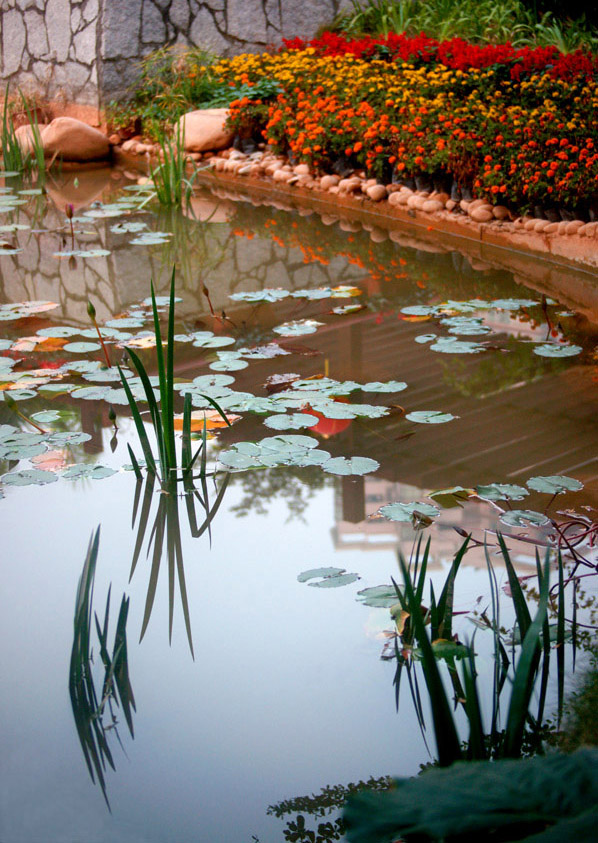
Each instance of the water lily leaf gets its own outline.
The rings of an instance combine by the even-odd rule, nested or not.
[[[103,208],[98,208],[83,212],[82,216],[85,218],[96,218],[98,219],[121,216],[123,214],[125,209],[121,208],[108,208],[107,206]]]
[[[444,508],[462,507],[463,502],[467,501],[470,494],[474,491],[471,489],[466,489],[461,486],[454,486],[454,487],[430,492],[427,496]]]
[[[264,419],[264,424],[273,429],[279,430],[298,429],[315,426],[319,423],[319,418],[313,415],[306,413],[295,413],[291,414],[276,414]]]
[[[214,336],[204,339],[196,339],[193,343],[194,347],[215,348],[222,347],[234,344],[236,341],[233,337],[219,336]]]
[[[536,511],[526,510],[512,510],[502,514],[499,519],[503,524],[514,527],[543,526],[550,523],[550,519],[545,515]]]
[[[33,414],[29,417],[33,420],[40,423],[51,423],[61,418],[62,412],[55,410],[45,410]]]
[[[8,444],[0,444],[0,459],[9,461],[16,460],[29,459],[46,451],[46,446],[42,441],[35,444],[25,444],[16,446]]]
[[[361,590],[357,592],[357,600],[364,605],[377,608],[389,608],[397,603],[398,600],[395,588],[391,585],[379,585]]]
[[[276,451],[287,451],[290,449],[313,449],[318,447],[318,440],[311,436],[292,434],[282,435],[264,438],[260,443],[261,447]]]
[[[12,340],[6,339],[0,339],[0,350],[6,350],[10,349],[13,344]]]
[[[68,343],[63,346],[63,350],[73,353],[86,353],[99,350],[101,347],[99,343],[85,342],[77,342],[73,343]]]
[[[476,487],[476,494],[482,499],[491,501],[506,500],[521,500],[530,493],[523,487],[517,485],[493,483],[485,486],[481,485]]]
[[[308,582],[308,586],[323,588],[341,587],[352,583],[360,579],[359,575],[355,573],[344,573],[311,582]]]
[[[436,306],[419,306],[415,305],[401,308],[400,312],[405,315],[412,316],[430,316],[436,313]]]
[[[84,380],[96,382],[120,382],[120,375],[118,371],[115,367],[109,368],[101,369],[87,373],[83,373],[82,376]],[[126,378],[131,378],[132,373],[124,368],[123,373]]]
[[[98,248],[97,249],[87,250],[66,250],[53,253],[53,257],[64,258],[70,257],[89,258],[104,257],[111,254],[110,250]]]
[[[91,435],[81,431],[57,431],[50,434],[46,437],[46,442],[60,447],[68,445],[80,444],[91,440]]]
[[[483,346],[478,343],[458,340],[451,337],[440,338],[430,346],[430,349],[436,352],[451,354],[472,354],[477,353],[483,350]]]
[[[452,327],[449,329],[449,333],[455,335],[470,335],[472,336],[490,333],[492,329],[490,327],[480,323],[473,323],[468,325],[464,324]]]
[[[219,459],[222,464],[232,469],[243,470],[260,466],[260,461],[236,450],[230,450],[220,452]]]
[[[144,319],[134,318],[116,318],[110,320],[105,323],[105,326],[109,328],[120,329],[141,328],[145,323]]]
[[[303,467],[317,465],[321,466],[331,458],[331,454],[325,450],[317,449],[312,449],[307,451],[302,455],[298,456],[293,459],[293,465]]]
[[[110,231],[114,233],[131,233],[143,231],[145,229],[147,229],[147,224],[142,222],[123,222],[110,226]]]
[[[1,479],[3,484],[8,485],[20,486],[27,485],[43,485],[55,482],[59,479],[54,473],[37,469],[27,469],[4,475]]]
[[[340,475],[363,475],[377,470],[381,466],[378,462],[370,458],[360,457],[352,457],[348,458],[338,457],[329,460],[322,465],[324,472]]]
[[[115,469],[109,467],[96,464],[92,465],[88,464],[77,464],[68,467],[62,474],[62,478],[69,479],[89,478],[92,479],[102,479],[117,473]]]
[[[344,315],[357,312],[364,309],[365,306],[362,304],[353,304],[333,308],[331,312],[336,315]]]
[[[582,347],[575,345],[560,345],[551,343],[535,346],[533,352],[539,356],[554,358],[562,358],[576,356],[582,352]]]
[[[418,501],[409,503],[397,502],[383,506],[377,511],[382,515],[389,520],[401,522],[410,522],[415,518],[421,517],[428,518],[436,518],[440,513],[440,509],[433,505]]]
[[[386,382],[368,382],[362,386],[362,390],[366,392],[389,393],[400,392],[407,388],[407,384],[405,382],[393,381],[388,381]]]
[[[89,386],[87,387],[82,387],[72,391],[72,397],[87,400],[104,400],[110,393],[112,389],[108,386]]]
[[[102,362],[95,360],[81,360],[79,361],[74,361],[66,363],[62,368],[64,371],[84,373],[89,373],[100,370],[102,367]]]
[[[419,335],[414,338],[416,343],[422,344],[426,344],[432,342],[436,339],[437,335],[433,333],[429,333],[427,334],[423,334]]]
[[[332,290],[328,287],[323,288],[317,288],[294,291],[291,295],[296,298],[305,298],[309,300],[319,300],[331,297],[332,295]]]
[[[576,479],[566,476],[556,475],[554,476],[537,476],[530,478],[527,482],[527,486],[536,491],[547,493],[552,495],[565,493],[567,491],[580,491],[583,487],[583,483]]]
[[[302,583],[314,578],[319,578],[336,576],[340,574],[345,573],[346,569],[342,568],[328,567],[321,567],[323,568],[310,569],[303,572],[297,576],[297,581]]]
[[[235,371],[243,369],[248,366],[248,362],[244,360],[233,358],[235,359],[221,359],[211,363],[209,368],[215,371]]]
[[[51,338],[65,338],[80,334],[80,329],[68,326],[51,326],[49,327],[43,328],[37,331],[38,336],[41,336]]]
[[[165,307],[169,306],[170,298],[167,296],[156,296],[155,300],[157,307]],[[151,296],[143,300],[143,304],[148,306],[152,306],[152,300]],[[182,298],[175,296],[174,301],[177,302],[181,302]]]
[[[148,232],[147,234],[143,234],[129,241],[129,245],[151,246],[154,245],[162,245],[168,242],[168,237],[160,234]]]
[[[36,392],[30,389],[24,389],[19,388],[15,389],[10,389],[10,395],[15,401],[28,400],[32,398],[36,397]]]
[[[513,310],[517,310],[523,307],[531,307],[540,303],[530,299],[497,299],[490,302],[490,307],[494,309]]]
[[[414,411],[406,414],[406,419],[413,422],[419,423],[434,424],[445,423],[458,418],[458,416],[440,411]]]
[[[23,248],[18,248],[2,247],[0,250],[0,256],[8,256],[17,254],[23,251]]]
[[[274,302],[290,296],[290,291],[278,288],[266,288],[260,291],[239,292],[230,295],[229,298],[236,301],[257,302]]]
[[[272,329],[275,332],[283,336],[295,336],[315,333],[318,327],[324,324],[315,320],[305,319],[284,323]]]

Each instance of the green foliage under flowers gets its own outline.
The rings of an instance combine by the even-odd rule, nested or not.
[[[215,57],[204,50],[195,47],[183,50],[166,47],[154,52],[140,61],[140,76],[129,101],[125,103],[111,102],[108,109],[108,120],[114,130],[132,129],[164,144],[164,135],[170,132],[174,123],[185,113],[193,109],[226,107],[231,101],[245,97],[252,99],[267,99],[275,97],[281,89],[274,79],[262,79],[256,86],[243,84],[231,86],[215,76],[212,69]]]
[[[44,152],[37,120],[25,97],[21,94],[22,105],[31,126],[31,140],[33,148],[33,153],[23,150],[16,137],[16,131],[13,123],[8,84],[5,90],[2,112],[2,120],[0,128],[0,151],[2,159],[2,166],[5,171],[27,173],[36,168],[38,175],[38,179],[42,178],[45,172]]]
[[[583,47],[598,49],[598,33],[583,14],[573,19],[570,11],[564,10],[563,14],[541,8],[521,0],[504,0],[498,3],[493,0],[373,0],[369,3],[362,0],[352,0],[352,9],[339,15],[330,29],[351,35],[369,34],[386,36],[390,33],[406,33],[414,36],[422,32],[440,40],[460,37],[477,44],[509,42],[516,46],[553,46],[565,53]]]

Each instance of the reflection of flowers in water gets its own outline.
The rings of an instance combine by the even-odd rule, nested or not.
[[[289,513],[287,521],[297,517],[305,521],[304,515],[314,491],[332,486],[335,478],[322,472],[319,466],[296,467],[288,466],[261,470],[248,471],[231,475],[231,484],[236,483],[241,485],[244,494],[240,502],[230,509],[238,516],[243,518],[251,513],[257,515],[267,515],[270,502],[282,499],[286,501]]]

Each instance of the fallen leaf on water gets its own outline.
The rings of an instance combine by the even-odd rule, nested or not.
[[[208,410],[204,411],[196,411],[191,413],[191,432],[203,432],[204,418],[205,416],[206,430],[224,428],[228,426],[218,411],[214,410]],[[174,416],[174,426],[175,430],[183,430],[183,414]],[[243,416],[227,413],[227,419],[231,425],[240,420]]]

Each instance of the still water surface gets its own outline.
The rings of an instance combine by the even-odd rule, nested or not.
[[[361,605],[356,592],[398,576],[397,551],[410,555],[415,534],[411,524],[372,517],[385,503],[421,501],[433,489],[494,483],[524,484],[532,475],[571,475],[585,484],[581,492],[560,497],[556,506],[595,506],[597,493],[596,330],[591,295],[574,303],[564,290],[561,300],[530,271],[526,287],[504,265],[484,263],[412,229],[391,232],[298,209],[263,205],[247,196],[201,193],[193,201],[193,216],[158,210],[141,195],[129,209],[118,204],[137,195],[123,174],[91,170],[50,182],[47,193],[10,206],[17,189],[7,179],[0,224],[27,228],[2,230],[8,249],[0,258],[0,302],[49,301],[57,307],[2,322],[3,356],[16,360],[12,371],[44,370],[18,405],[28,416],[51,408],[60,412],[54,429],[84,431],[88,440],[43,456],[37,467],[60,473],[69,465],[104,465],[118,470],[103,479],[61,479],[45,487],[3,485],[0,516],[4,536],[2,605],[2,769],[0,835],[1,843],[92,843],[183,840],[278,843],[300,808],[277,817],[271,806],[333,786],[391,775],[412,775],[429,760],[408,695],[395,710],[393,659],[382,659],[392,624],[388,609]],[[239,410],[240,420],[209,442],[212,461],[235,444],[284,433],[313,436],[331,456],[375,459],[380,468],[362,476],[338,476],[311,465],[233,472],[208,536],[192,537],[185,502],[178,503],[187,602],[162,559],[151,616],[139,643],[153,564],[146,545],[161,502],[157,487],[145,496],[128,470],[127,441],[140,452],[127,405],[115,402],[118,429],[115,437],[106,400],[84,399],[42,389],[49,382],[93,386],[68,367],[76,360],[101,360],[101,351],[71,352],[63,346],[94,337],[40,338],[57,326],[89,331],[86,303],[92,299],[100,325],[120,316],[142,323],[122,330],[142,338],[152,328],[144,302],[151,277],[163,296],[176,265],[177,333],[175,373],[182,381],[223,371],[234,379],[230,389],[266,398],[273,376],[324,377],[360,384],[406,382],[400,393],[353,391],[335,402],[390,408],[384,417],[329,418],[321,411],[311,429],[277,430],[263,425],[268,415]],[[100,616],[111,586],[113,624],[123,592],[131,598],[127,628],[129,675],[136,700],[133,740],[120,717],[122,748],[108,735],[116,769],[105,774],[112,814],[88,775],[74,724],[68,688],[75,596],[89,538],[99,523],[102,527],[93,606]],[[494,508],[474,502],[443,511],[432,528],[432,580],[438,587],[461,540],[454,527],[482,536],[498,524]],[[459,575],[457,609],[471,612],[488,590],[483,552],[474,551]],[[340,568],[361,577],[343,588],[314,588],[296,578],[307,569]],[[108,252],[94,257],[56,257],[73,246],[64,211],[67,203],[75,205],[75,250]],[[413,423],[406,414],[436,410],[453,418],[443,424]],[[150,507],[142,553],[130,575],[144,502]],[[514,543],[519,574],[533,571],[529,545]],[[193,344],[198,331],[233,339],[229,346]],[[573,356],[542,356],[533,350],[548,343],[552,349],[580,347]],[[1,462],[2,474],[33,468],[28,459]],[[475,345],[468,353],[446,353],[450,338]],[[533,492],[520,507],[540,511],[547,501]],[[239,351],[247,366],[227,369],[226,353]],[[265,301],[263,291],[275,289],[302,294]],[[329,291],[341,285],[359,290],[357,295],[334,297]],[[114,360],[125,356],[116,339],[107,337]],[[480,320],[473,326],[440,321],[458,316]],[[5,406],[0,424],[22,424]],[[457,625],[462,639],[471,634],[466,614]],[[189,612],[194,658],[185,629],[184,606]],[[139,351],[153,373],[154,349]],[[287,337],[273,329],[294,323]],[[169,601],[175,614],[169,643]],[[477,300],[476,311],[454,305]],[[221,464],[212,502],[224,476]],[[582,276],[577,289],[592,287]]]

